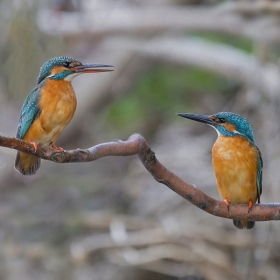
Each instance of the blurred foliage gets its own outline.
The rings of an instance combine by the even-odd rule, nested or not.
[[[191,34],[216,43],[220,43],[232,46],[233,47],[241,49],[249,53],[253,53],[253,44],[252,40],[249,39],[244,37],[239,36],[235,36],[231,34],[224,34],[216,33],[206,32],[200,31],[202,32],[192,32]]]
[[[7,173],[6,179],[2,181],[0,243],[2,247],[0,254],[0,279],[165,279],[241,279],[230,274],[226,278],[218,271],[225,266],[223,273],[240,271],[242,279],[254,279],[244,274],[257,275],[261,268],[265,269],[267,275],[276,271],[276,277],[264,277],[256,279],[278,279],[279,248],[275,244],[279,235],[276,223],[259,223],[254,231],[236,232],[230,221],[210,216],[181,200],[168,189],[158,185],[138,162],[137,157],[107,158],[91,163],[62,165],[46,162],[37,177],[24,179],[12,175],[12,157],[7,153],[7,168],[1,174]],[[73,126],[73,137],[66,138],[70,148],[87,146],[91,143],[113,139],[106,134],[117,132],[113,137],[124,138],[138,131],[149,141],[157,132],[163,143],[151,142],[151,146],[171,169],[203,187],[210,196],[217,197],[217,190],[213,186],[214,179],[210,162],[210,138],[217,136],[207,130],[203,137],[194,136],[189,133],[181,133],[184,123],[175,116],[175,112],[213,113],[219,110],[248,110],[250,103],[246,100],[248,93],[255,94],[255,88],[246,88],[246,83],[239,84],[208,71],[192,67],[180,67],[166,63],[156,63],[149,59],[150,67],[141,76],[131,75],[133,82],[128,83],[132,88],[124,92],[113,90],[113,94],[104,93],[109,102],[100,101],[95,106],[97,112],[86,111],[84,118],[77,127]],[[51,57],[65,54],[84,57],[100,52],[102,58],[103,39],[107,36],[92,36],[87,33],[73,38],[50,35],[42,32],[37,25],[37,10],[47,5],[51,10],[49,21],[59,17],[60,12],[77,10],[92,6],[91,16],[102,6],[106,9],[107,17],[114,15],[115,9],[130,6],[138,9],[142,7],[154,9],[153,1],[125,0],[92,1],[68,0],[41,1],[31,0],[0,0],[0,60],[0,83],[3,94],[7,95],[13,109],[7,118],[3,109],[1,126],[12,121],[17,122],[19,105],[34,86],[40,65]],[[169,275],[187,268],[186,276],[169,277],[159,273],[153,278],[149,272],[146,277],[139,276],[140,270],[145,271],[145,265],[137,269],[133,264],[134,253],[141,255],[149,246],[134,247],[118,244],[125,254],[133,251],[132,262],[125,266],[111,264],[110,258],[119,261],[115,254],[117,248],[107,248],[115,232],[133,237],[162,226],[169,231],[166,244],[177,245],[179,258],[183,249],[187,255],[187,261],[179,261],[171,255],[170,259],[163,253],[162,266],[169,265],[164,271]],[[262,143],[262,135],[268,144],[260,147],[265,157],[270,158],[265,165],[266,171],[264,201],[269,201],[269,197],[277,196],[277,173],[279,162],[276,150],[278,141],[275,126],[278,118],[272,118],[274,112],[278,116],[278,100],[269,108],[269,94],[260,100],[265,102],[253,113],[262,117],[265,125],[261,121],[257,127],[260,132],[258,143]],[[185,34],[241,50],[262,61],[279,62],[279,46],[257,42],[241,36],[197,31]],[[93,238],[98,250],[92,253],[92,259],[85,259],[83,264],[73,261],[72,244],[87,237]],[[208,0],[188,1],[174,1],[174,6],[179,4],[193,4],[205,9],[205,3],[209,5],[224,2]],[[133,277],[122,277],[115,272],[131,270]],[[123,221],[124,228],[113,227],[114,221]],[[164,3],[172,6],[171,1],[154,1]],[[178,227],[180,235],[173,235],[173,225],[175,234]],[[149,267],[157,269],[157,261]],[[86,139],[91,133],[96,138]],[[147,64],[143,63],[143,71]],[[173,265],[173,270],[167,271]],[[109,127],[102,127],[106,123]],[[112,272],[109,277],[107,271]]]
[[[201,38],[208,40],[212,42],[223,44],[239,49],[251,54],[255,54],[257,52],[259,56],[259,58],[263,58],[266,61],[270,61],[274,63],[278,60],[279,61],[280,52],[279,45],[277,44],[268,45],[256,44],[250,39],[245,37],[239,36],[235,36],[231,34],[225,34],[206,32],[200,31],[198,32],[191,32],[192,35]],[[260,49],[261,47],[261,52],[260,50],[256,50],[256,48]]]
[[[20,99],[28,94],[35,85],[36,80],[39,69],[43,62],[52,57],[62,52],[64,43],[62,38],[55,36],[51,36],[41,32],[38,28],[36,22],[36,16],[37,6],[35,1],[32,5],[24,5],[20,10],[13,9],[7,30],[7,39],[0,53],[0,58],[2,65],[0,72],[1,76],[5,82],[5,86],[10,97],[17,97],[21,96]]]
[[[165,65],[160,65],[158,68],[151,69],[141,76],[137,83],[130,93],[125,95],[115,102],[110,104],[105,110],[105,116],[113,127],[119,130],[125,130],[139,128],[154,118],[158,119],[171,120],[176,112],[186,111],[192,111],[204,94],[211,95],[222,98],[227,99],[230,95],[234,94],[238,85],[211,72],[202,69],[189,67],[185,68],[172,67]]]
[[[274,45],[266,46],[266,50],[265,51],[267,60],[268,60],[274,63],[276,62],[280,67],[280,58],[279,60],[280,54],[280,49],[278,44],[272,44]]]

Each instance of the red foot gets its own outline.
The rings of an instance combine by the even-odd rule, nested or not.
[[[56,147],[53,143],[51,146],[54,150],[63,151],[64,151],[64,149],[60,147]]]
[[[248,205],[248,213],[252,210],[253,204],[252,200],[249,200]]]
[[[226,204],[229,212],[230,205],[230,201],[226,198],[224,200],[224,201]]]
[[[34,148],[35,152],[36,152],[38,148],[38,144],[37,143],[32,141],[28,141],[28,143],[32,144]]]

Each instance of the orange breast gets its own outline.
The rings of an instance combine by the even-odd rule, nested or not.
[[[56,141],[62,131],[72,118],[75,112],[77,103],[75,93],[72,86],[70,82],[66,81],[48,80],[44,87],[42,88],[41,93],[41,97],[39,102],[39,106],[41,110],[40,116],[36,119],[27,132],[23,139],[35,142],[42,146],[47,146],[51,143]]]
[[[212,151],[212,160],[219,193],[224,200],[226,198],[234,203],[239,203],[246,204],[250,201],[255,202],[257,198],[257,180],[258,156],[257,152],[249,141],[246,140],[242,137],[237,136],[233,137],[219,136],[214,145]]]

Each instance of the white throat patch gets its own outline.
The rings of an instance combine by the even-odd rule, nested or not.
[[[218,135],[218,136],[222,136],[221,135],[220,131],[214,126],[210,125],[209,126],[213,127],[216,131]]]
[[[64,80],[67,81],[72,81],[73,79],[74,78],[79,75],[83,73],[74,73],[72,74],[71,74],[65,77]]]

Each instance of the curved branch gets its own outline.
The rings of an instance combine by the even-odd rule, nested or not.
[[[126,141],[116,140],[111,142],[103,143],[92,147],[88,149],[80,149],[61,152],[50,148],[43,148],[39,147],[35,152],[33,145],[18,139],[0,136],[0,146],[15,149],[41,158],[59,163],[80,162],[84,162],[93,161],[106,156],[128,156],[137,154],[145,168],[149,171],[156,181],[165,185],[191,203],[204,211],[216,216],[232,219],[238,219],[259,221],[280,220],[280,204],[257,204],[253,206],[252,211],[248,212],[248,205],[232,204],[228,210],[227,205],[222,201],[218,201],[210,197],[204,193],[195,186],[183,180],[170,171],[160,163],[144,138],[139,134],[134,134]]]

